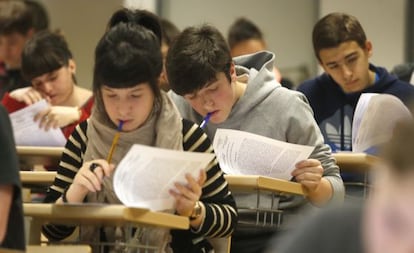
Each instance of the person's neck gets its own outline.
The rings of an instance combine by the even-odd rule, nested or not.
[[[235,81],[235,99],[234,104],[237,103],[237,102],[244,94],[246,90],[247,86],[247,84],[243,82],[237,81]]]
[[[371,70],[369,70],[369,82],[368,87],[373,86],[375,84],[376,80],[376,72],[375,72]]]
[[[71,91],[70,95],[68,96],[66,100],[65,100],[59,105],[62,106],[68,106],[73,107],[80,106],[79,103],[79,97],[80,97],[78,93],[80,92],[79,89],[80,88],[75,85],[74,85],[72,90]]]

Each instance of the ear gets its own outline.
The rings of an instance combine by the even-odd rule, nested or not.
[[[367,53],[368,57],[371,57],[373,53],[373,46],[371,41],[367,40],[365,43],[365,49]]]
[[[68,65],[68,69],[70,70],[72,74],[76,74],[76,64],[74,60],[73,59],[69,59]]]

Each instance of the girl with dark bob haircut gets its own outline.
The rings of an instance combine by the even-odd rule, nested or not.
[[[76,71],[76,65],[71,52],[66,41],[60,34],[47,31],[43,31],[36,34],[26,44],[22,54],[22,64],[21,68],[24,78],[32,83],[31,87],[20,88],[6,94],[3,98],[2,102],[10,113],[16,111],[41,100],[46,99],[49,104],[48,108],[38,113],[35,117],[35,121],[39,122],[40,127],[46,130],[53,128],[61,128],[65,136],[69,137],[78,123],[88,118],[90,114],[93,102],[91,91],[76,85],[75,73]]]
[[[113,14],[106,32],[98,43],[95,52],[95,61],[93,87],[95,98],[95,105],[89,120],[80,123],[68,141],[60,163],[55,182],[48,191],[46,202],[69,203],[95,202],[102,203],[121,203],[114,192],[112,181],[115,167],[133,144],[139,144],[169,149],[198,152],[212,152],[211,143],[203,131],[194,123],[182,118],[168,95],[158,87],[158,79],[161,73],[163,63],[160,48],[160,37],[153,32],[160,29],[157,16],[146,11],[122,9]],[[176,204],[173,212],[180,216],[189,217],[191,229],[185,230],[171,230],[156,228],[142,228],[127,232],[124,228],[82,228],[80,237],[83,242],[97,241],[115,243],[117,231],[126,236],[121,241],[138,244],[125,238],[134,238],[135,233],[139,233],[142,239],[157,247],[157,252],[210,252],[212,246],[205,238],[227,237],[231,234],[237,221],[235,203],[216,158],[204,169],[200,170],[198,179],[188,175],[186,185],[178,184],[170,192]],[[51,240],[62,240],[71,234],[75,228],[50,224],[43,227],[43,232]],[[111,147],[113,137],[120,130],[118,145],[109,164],[105,159]],[[92,164],[96,164],[92,173],[90,168]]]

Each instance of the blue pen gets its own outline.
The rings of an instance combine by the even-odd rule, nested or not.
[[[205,128],[210,119],[212,113],[210,111],[204,118],[201,124],[200,123],[200,128],[203,129]]]

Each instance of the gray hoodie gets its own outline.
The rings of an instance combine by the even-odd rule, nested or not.
[[[234,58],[238,79],[247,79],[247,87],[243,96],[237,101],[225,122],[218,124],[209,123],[205,130],[210,139],[213,139],[217,128],[236,129],[291,143],[314,146],[314,150],[310,157],[320,161],[324,169],[324,176],[331,184],[333,188],[333,195],[329,203],[342,202],[344,197],[344,188],[339,169],[332,156],[330,148],[325,144],[319,128],[313,116],[313,112],[305,96],[301,93],[284,88],[274,78],[273,70],[274,54],[266,51],[262,51],[251,55],[246,55]],[[198,123],[202,122],[202,116],[194,111],[184,98],[170,91],[171,96],[176,104],[183,117]],[[296,207],[305,205],[307,201],[301,197],[279,199],[279,209],[298,209]],[[256,195],[248,196],[239,196],[235,194],[237,206],[256,206]]]

